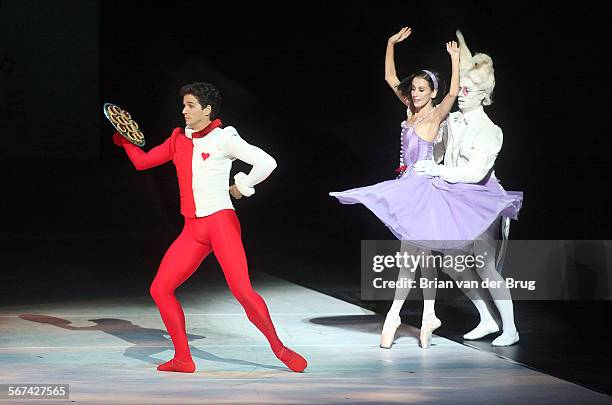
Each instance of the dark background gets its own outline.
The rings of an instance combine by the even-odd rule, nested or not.
[[[178,0],[156,7],[137,2],[103,1],[22,2],[2,0],[0,4],[0,144],[2,269],[0,276],[5,304],[146,291],[164,251],[181,228],[175,170],[169,165],[138,173],[111,140],[113,130],[102,114],[102,104],[110,101],[129,110],[143,128],[149,148],[162,142],[176,126],[183,126],[178,88],[187,82],[213,81],[225,95],[221,115],[225,125],[234,125],[245,139],[271,153],[279,167],[258,189],[254,197],[236,202],[251,266],[383,312],[386,306],[358,301],[360,239],[392,239],[386,228],[362,206],[342,206],[327,193],[393,178],[399,149],[399,125],[406,113],[384,81],[384,52],[387,38],[406,24],[414,29],[411,37],[395,47],[398,76],[403,77],[420,68],[439,70],[448,82],[451,65],[444,46],[461,29],[472,52],[485,52],[493,57],[497,82],[492,105],[485,110],[504,131],[504,144],[495,171],[507,190],[523,190],[525,198],[519,221],[512,224],[512,239],[611,239],[612,217],[608,211],[611,183],[609,104],[610,83],[608,22],[603,11],[588,1],[566,6],[550,3],[501,5],[491,2],[399,2],[380,8],[369,2],[300,2],[276,6]],[[558,317],[560,326],[532,339],[549,339],[558,332],[569,336],[564,345],[593,335],[588,326],[608,315],[609,302],[594,302],[573,306],[565,303],[528,306],[517,321],[522,337],[523,358],[534,359],[525,334],[532,319]],[[582,358],[569,374],[556,374],[604,390],[608,388],[604,377],[575,377],[581,367],[599,371],[605,357],[587,347]],[[473,324],[475,314],[465,309],[447,308],[449,314],[463,314]],[[458,337],[465,324],[443,330],[449,337]],[[249,168],[237,163],[233,172]]]

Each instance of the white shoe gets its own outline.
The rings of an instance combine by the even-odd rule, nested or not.
[[[519,340],[519,335],[517,331],[508,332],[504,331],[500,336],[493,340],[492,345],[493,346],[500,346],[498,347],[510,346],[518,342]]]
[[[471,331],[465,334],[463,337],[466,340],[475,340],[480,339],[490,334],[495,333],[500,331],[499,327],[496,322],[493,320],[486,322],[480,322],[478,326]]]
[[[398,315],[397,317],[391,318],[387,317],[385,321],[381,335],[380,346],[381,348],[390,349],[393,343],[395,336],[397,330],[401,324],[401,319]]]
[[[420,346],[424,349],[428,348],[431,344],[432,334],[435,330],[441,326],[441,321],[437,318],[431,318],[433,319],[423,320],[422,323],[420,333]]]

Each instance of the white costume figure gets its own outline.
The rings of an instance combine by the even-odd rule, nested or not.
[[[472,56],[461,33],[457,31],[460,47],[460,89],[458,99],[459,111],[449,114],[446,128],[434,151],[434,160],[421,160],[414,165],[414,169],[421,174],[440,178],[451,183],[486,183],[491,177],[495,178],[493,167],[503,142],[503,134],[501,129],[493,123],[484,111],[483,107],[492,103],[491,96],[495,83],[493,64],[491,57],[485,54],[477,54]],[[503,323],[503,333],[491,343],[495,346],[507,346],[518,342],[519,336],[514,323],[513,306],[509,290],[505,288],[490,290]],[[476,270],[481,279],[504,280],[496,269],[495,254],[497,222],[474,245],[474,255],[483,254],[486,250],[489,259],[485,266]],[[480,323],[476,328],[464,335],[465,340],[479,339],[500,330],[489,311],[486,304],[474,289],[465,292],[479,311]],[[504,217],[504,237],[507,238],[509,219]],[[460,276],[454,269],[444,269],[454,278]]]
[[[438,163],[444,158],[444,165],[439,165],[429,161],[419,161],[415,166],[415,170],[430,175],[438,176],[449,182],[477,183],[483,180],[492,169],[503,142],[503,134],[501,129],[493,123],[484,111],[483,106],[492,104],[491,96],[495,83],[493,64],[492,60],[487,54],[477,54],[472,57],[470,52],[461,33],[457,31],[460,44],[460,89],[458,100],[460,111],[449,114],[446,129],[438,143],[434,154]],[[444,147],[443,156],[440,152],[440,146]]]

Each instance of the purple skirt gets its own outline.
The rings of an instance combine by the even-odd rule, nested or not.
[[[478,184],[458,183],[449,183],[439,178],[415,175],[391,180],[368,186],[329,194],[344,204],[352,204],[361,203],[374,213],[391,231],[400,240],[414,241],[418,245],[432,249],[441,248],[457,248],[464,245],[460,241],[471,241],[477,239],[501,216],[516,219],[522,204],[523,192],[505,191],[496,178],[490,177]]]

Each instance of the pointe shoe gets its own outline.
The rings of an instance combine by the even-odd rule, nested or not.
[[[195,364],[192,362],[184,362],[177,360],[173,358],[167,362],[159,365],[157,368],[158,371],[176,372],[189,373],[195,373]]]
[[[466,340],[477,340],[482,338],[490,334],[495,333],[500,331],[499,327],[496,322],[492,320],[487,322],[480,322],[478,326],[471,331],[465,334],[463,337]]]
[[[511,332],[504,332],[494,340],[493,339],[492,346],[504,347],[505,346],[510,346],[518,342],[519,340],[519,335],[517,331]]]
[[[432,318],[434,319],[423,320],[420,331],[420,344],[421,348],[425,349],[430,347],[431,343],[432,335],[433,331],[434,331],[441,326],[441,321],[437,318]]]
[[[290,369],[295,372],[302,372],[307,366],[307,361],[300,355],[292,350],[284,346],[278,353],[275,353],[276,357],[286,365]]]
[[[386,349],[390,349],[393,344],[397,328],[394,330],[390,331],[381,333],[380,346],[382,348]]]
[[[397,330],[401,324],[401,319],[399,316],[394,319],[386,319],[383,328],[381,335],[380,346],[381,348],[390,349],[393,344],[395,336]]]

